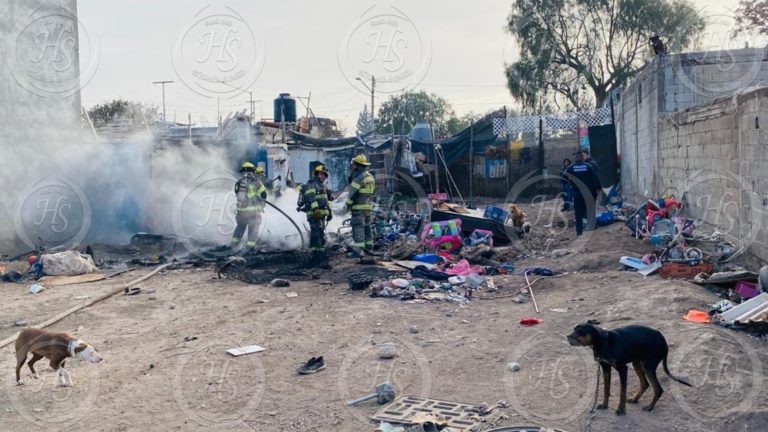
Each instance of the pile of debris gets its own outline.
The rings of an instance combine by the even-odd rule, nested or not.
[[[645,241],[656,248],[655,252],[640,257],[624,256],[619,260],[626,270],[635,270],[645,276],[657,273],[662,277],[684,279],[700,285],[719,295],[724,300],[709,306],[708,311],[691,310],[684,318],[690,321],[705,323],[713,322],[730,328],[756,330],[761,334],[768,333],[768,266],[761,268],[759,274],[731,263],[748,248],[743,245],[737,245],[727,239],[727,234],[717,231],[706,233],[697,225],[695,220],[684,217],[685,197],[679,202],[674,196],[665,195],[656,200],[649,200],[627,217],[625,222],[636,238]]]
[[[219,278],[223,276],[253,284],[262,284],[278,278],[306,278],[310,276],[307,271],[316,268],[330,269],[329,255],[325,253],[316,253],[301,251],[291,251],[287,252],[281,252],[261,253],[257,252],[246,254],[242,256],[232,256],[218,261],[216,270]]]

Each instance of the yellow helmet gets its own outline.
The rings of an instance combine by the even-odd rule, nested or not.
[[[264,170],[262,166],[259,166],[255,168],[255,173],[258,174],[264,174]]]
[[[325,167],[325,166],[321,164],[316,166],[313,171],[314,174],[323,173],[325,173],[327,176],[329,173]]]
[[[253,171],[257,168],[250,162],[244,162],[241,166],[240,170],[243,171]]]
[[[359,154],[353,158],[351,162],[354,164],[364,166],[369,166],[371,165],[367,160],[366,156],[363,154]]]

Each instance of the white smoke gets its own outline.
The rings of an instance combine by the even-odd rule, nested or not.
[[[110,141],[95,137],[87,131],[44,131],[36,131],[34,139],[27,134],[8,145],[0,146],[0,157],[4,167],[0,173],[0,185],[3,195],[0,205],[0,251],[7,254],[23,252],[42,242],[45,247],[74,247],[83,243],[126,244],[135,233],[140,231],[177,236],[218,244],[229,244],[235,225],[235,209],[234,183],[239,175],[232,170],[243,161],[238,156],[254,149],[252,144],[236,139],[228,145],[199,146],[186,142],[180,145],[159,146],[148,132]],[[259,233],[260,246],[272,249],[297,249],[303,242],[308,246],[308,225],[306,213],[296,211],[298,191],[284,187],[281,196],[269,193],[268,201],[277,206],[299,226],[301,234],[285,216],[271,207],[266,207]],[[43,193],[29,187],[50,180],[55,184],[71,185],[82,193],[85,203],[78,203],[82,197],[65,188],[64,197],[55,213],[53,196],[62,193],[59,188]],[[327,233],[336,233],[342,225],[344,215],[337,215],[327,226]],[[65,219],[71,233],[61,229]],[[80,239],[78,226],[87,228]]]

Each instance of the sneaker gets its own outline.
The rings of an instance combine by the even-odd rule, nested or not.
[[[325,369],[326,365],[324,360],[322,356],[320,357],[313,357],[309,360],[303,365],[296,370],[300,374],[312,374]]]

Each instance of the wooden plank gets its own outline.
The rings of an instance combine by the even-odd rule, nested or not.
[[[261,352],[267,350],[257,345],[249,345],[251,346],[239,347],[230,349],[226,351],[229,354],[236,357],[249,354]]]
[[[32,326],[34,328],[44,328],[51,325],[80,310],[102,301],[124,291],[125,288],[128,288],[150,278],[161,271],[173,265],[173,263],[167,263],[156,268],[152,271],[122,286],[114,288],[108,292],[82,304],[69,309],[40,324]],[[15,341],[18,336],[19,332],[18,332],[12,336],[0,341],[0,349]]]
[[[86,274],[74,276],[44,276],[37,281],[48,287],[92,282],[106,279],[106,275],[101,273],[89,273],[91,274]]]

